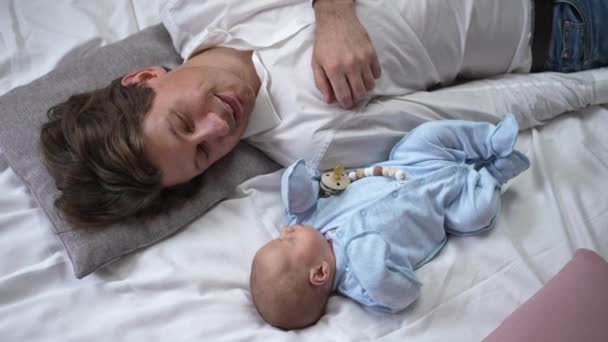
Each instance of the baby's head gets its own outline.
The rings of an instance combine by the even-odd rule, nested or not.
[[[316,322],[323,314],[332,289],[335,272],[335,260],[330,242],[317,230],[311,226],[301,225],[296,225],[283,228],[279,237],[263,246],[256,254],[253,260],[251,272],[250,284],[253,301],[258,311],[266,322],[276,327],[284,329],[292,329],[303,328]]]

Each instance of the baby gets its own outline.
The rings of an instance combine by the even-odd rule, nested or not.
[[[353,182],[342,192],[330,197],[319,197],[318,177],[312,177],[302,160],[285,169],[282,180],[282,197],[287,209],[290,226],[283,228],[278,238],[267,243],[256,253],[252,265],[250,282],[253,301],[262,318],[272,325],[284,329],[303,328],[316,322],[323,315],[330,293],[337,292],[367,306],[387,312],[399,312],[417,299],[421,284],[413,272],[434,257],[446,242],[446,233],[462,236],[476,234],[492,227],[500,206],[500,186],[529,167],[529,160],[514,148],[519,126],[511,113],[496,126],[488,123],[452,120],[428,122],[411,131],[390,151],[389,160],[374,166],[401,170],[399,177],[369,175]]]

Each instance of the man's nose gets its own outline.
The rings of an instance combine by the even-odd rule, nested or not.
[[[230,130],[229,124],[222,117],[222,116],[214,112],[210,112],[199,118],[197,118],[194,122],[195,127],[193,132],[191,135],[191,139],[197,144],[202,142],[211,140],[225,136],[229,134]]]

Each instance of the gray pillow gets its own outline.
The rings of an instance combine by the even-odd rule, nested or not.
[[[231,193],[237,185],[254,176],[275,171],[279,166],[255,148],[242,141],[234,150],[205,173],[204,189],[183,206],[159,217],[139,223],[117,224],[101,230],[79,229],[68,224],[59,217],[54,206],[54,199],[59,195],[54,183],[43,164],[39,143],[40,127],[45,120],[48,108],[75,93],[102,87],[117,77],[135,69],[150,65],[177,66],[181,61],[171,43],[169,35],[160,24],[140,32],[122,41],[100,48],[90,48],[82,47],[64,58],[52,72],[29,84],[15,89],[0,98],[0,145],[13,171],[23,179],[52,222],[56,233],[62,241],[72,262],[75,276],[81,278],[89,274],[99,267],[137,250],[151,245],[175,233]]]

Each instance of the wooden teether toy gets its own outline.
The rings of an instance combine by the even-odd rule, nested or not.
[[[407,177],[404,171],[398,168],[390,167],[375,166],[366,168],[359,168],[352,171],[347,174],[345,173],[343,165],[337,163],[333,170],[323,173],[320,181],[321,195],[327,197],[335,194],[345,189],[353,182],[364,177],[377,176],[393,177],[400,181],[405,181]]]

